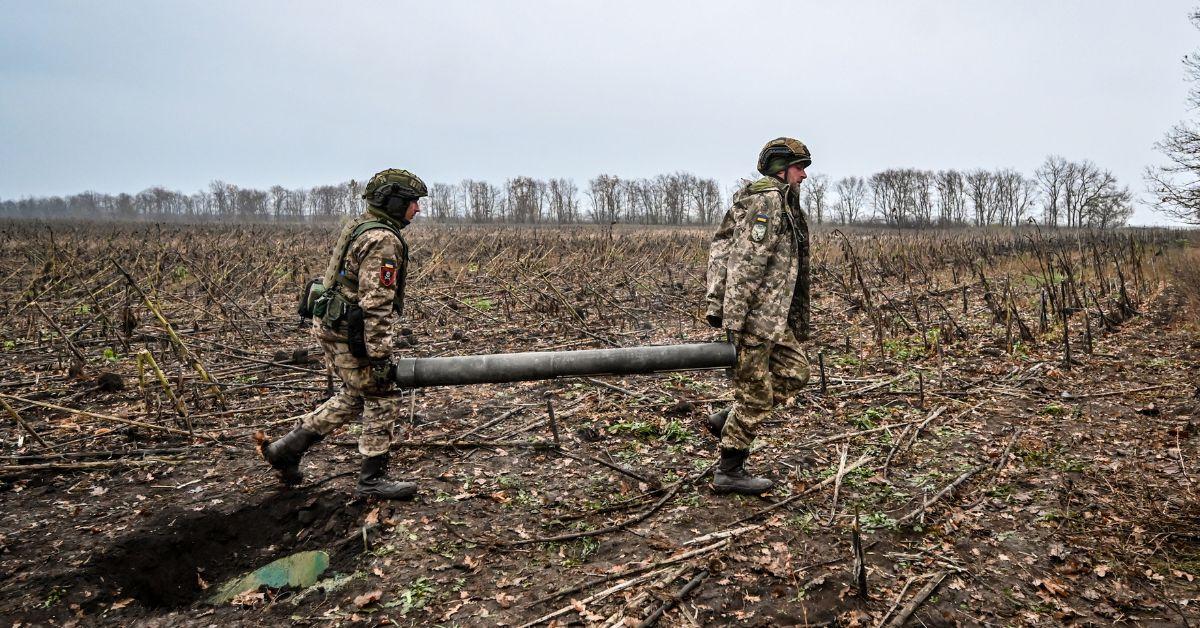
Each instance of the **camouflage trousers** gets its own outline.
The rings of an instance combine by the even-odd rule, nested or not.
[[[810,366],[799,342],[790,334],[784,341],[775,343],[747,333],[739,333],[734,340],[738,350],[738,360],[733,373],[734,403],[721,435],[721,447],[727,449],[749,449],[762,422],[770,413],[774,406],[783,403],[798,393],[809,382]]]
[[[362,431],[358,441],[359,452],[366,457],[377,456],[388,452],[391,444],[394,423],[399,411],[399,397],[388,396],[390,384],[381,386],[372,380],[369,360],[353,357],[346,343],[319,337],[328,362],[342,383],[341,389],[313,411],[300,417],[300,426],[325,436],[352,419],[362,418]]]

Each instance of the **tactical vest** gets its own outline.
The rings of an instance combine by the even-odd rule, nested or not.
[[[386,229],[397,237],[401,245],[404,272],[400,273],[393,298],[393,310],[398,316],[402,314],[408,261],[409,257],[408,245],[397,229],[387,223],[376,220],[365,220],[353,226],[342,245],[335,250],[328,263],[326,273],[320,283],[312,308],[312,315],[321,319],[324,325],[332,329],[337,328],[350,309],[358,307],[358,303],[349,299],[339,287],[357,288],[356,282],[347,276],[344,268],[346,257],[354,241],[365,232],[375,229]]]

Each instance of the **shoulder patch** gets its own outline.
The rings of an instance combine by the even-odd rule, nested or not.
[[[768,231],[769,223],[769,213],[760,212],[755,215],[750,232],[750,239],[754,242],[759,243],[763,241]]]
[[[381,265],[380,272],[380,284],[386,287],[395,287],[397,278],[397,265],[395,260],[391,259],[384,259]]]

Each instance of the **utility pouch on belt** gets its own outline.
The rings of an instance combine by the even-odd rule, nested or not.
[[[364,316],[362,308],[356,305],[349,304],[346,310],[347,332],[347,341],[351,355],[358,358],[368,358],[368,353],[365,341]]]
[[[316,300],[314,304],[314,316],[320,318],[324,326],[335,330],[344,318],[351,304],[336,290],[326,290]]]

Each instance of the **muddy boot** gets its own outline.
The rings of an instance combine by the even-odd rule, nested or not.
[[[311,446],[324,438],[322,435],[302,427],[297,427],[283,437],[263,447],[261,451],[264,459],[280,472],[281,479],[286,484],[293,485],[301,483],[304,477],[299,467],[302,456]]]
[[[747,495],[758,495],[770,490],[773,486],[773,481],[763,478],[757,478],[750,475],[744,470],[744,464],[749,454],[749,450],[729,449],[722,448],[720,460],[714,474],[712,486],[717,493],[726,493],[730,492]]]
[[[414,482],[402,482],[390,481],[386,477],[389,460],[389,454],[386,453],[382,455],[364,458],[359,481],[356,490],[359,495],[392,500],[404,500],[413,498],[418,490]]]
[[[726,409],[710,414],[705,421],[705,425],[710,433],[719,440],[725,424],[729,416],[731,408],[725,408]]]

